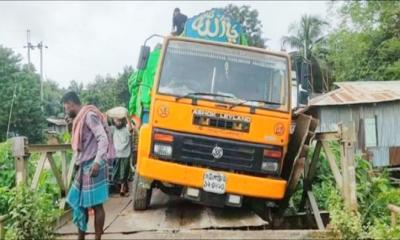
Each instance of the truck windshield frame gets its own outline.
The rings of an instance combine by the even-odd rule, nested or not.
[[[244,49],[243,47],[227,46],[212,43],[172,39],[167,42],[163,56],[157,88],[157,94],[172,96],[179,98],[186,98],[192,93],[201,92],[210,94],[196,95],[195,97],[202,100],[206,100],[234,105],[238,104],[243,106],[285,112],[289,112],[289,65],[287,57],[277,55],[252,49]],[[267,104],[272,101],[275,104]]]

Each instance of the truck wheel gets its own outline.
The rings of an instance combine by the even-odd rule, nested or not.
[[[133,209],[136,210],[146,210],[150,204],[151,197],[152,193],[152,189],[147,189],[140,186],[139,182],[140,176],[136,173],[134,177],[133,186]]]

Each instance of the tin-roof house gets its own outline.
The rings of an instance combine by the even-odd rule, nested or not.
[[[352,121],[355,123],[356,133],[358,143],[357,152],[366,154],[376,167],[391,166],[400,166],[400,81],[360,81],[358,82],[342,82],[336,83],[337,89],[320,96],[314,98],[309,101],[309,105],[305,110],[320,120],[317,132],[328,132],[337,131],[337,123]]]

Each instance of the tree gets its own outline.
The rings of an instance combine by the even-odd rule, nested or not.
[[[70,83],[69,88],[68,86],[68,91],[73,91],[77,93],[79,96],[82,93],[84,88],[83,83],[79,83],[74,80],[73,79]]]
[[[266,47],[265,43],[266,39],[262,37],[262,24],[258,17],[259,14],[257,10],[253,9],[248,5],[238,6],[230,4],[224,8],[225,14],[229,15],[236,21],[241,24],[242,28],[244,32],[247,36],[249,45],[262,48]]]
[[[127,107],[130,99],[130,95],[128,87],[128,80],[133,71],[133,68],[130,66],[126,66],[123,68],[123,72],[118,74],[118,76],[116,80],[115,86],[117,93],[117,101],[123,106]]]
[[[399,59],[400,53],[400,1],[352,1],[350,2],[344,2],[339,8],[339,15],[341,22],[340,27],[331,33],[328,40],[329,50],[328,59],[332,64],[334,78],[338,81],[379,80],[400,80],[400,63]]]
[[[1,85],[0,92],[0,141],[4,141],[7,137],[7,130],[10,125],[10,132],[11,132],[28,137],[30,142],[39,142],[42,138],[42,131],[44,127],[44,117],[41,111],[40,104],[40,91],[39,76],[32,71],[28,70],[26,66],[21,66],[21,56],[17,55],[10,49],[8,49],[0,45],[0,81]],[[11,106],[13,102],[13,107],[11,112]],[[10,111],[11,115],[10,122],[9,121]]]
[[[118,74],[116,78],[109,75],[105,77],[101,76],[96,76],[95,81],[92,83],[88,84],[84,90],[81,90],[81,94],[82,102],[86,104],[92,104],[97,106],[100,110],[105,111],[113,107],[120,106],[127,107],[129,101],[130,95],[128,89],[128,79],[132,71],[132,67],[127,67],[123,68],[123,72]]]
[[[317,48],[321,48],[321,46],[317,46],[322,44],[324,39],[323,32],[323,28],[328,24],[318,16],[309,15],[305,14],[301,18],[299,22],[292,23],[289,27],[289,34],[291,35],[283,36],[281,40],[284,46],[287,45],[297,50],[296,56],[300,57],[300,60],[304,60],[311,64],[311,89],[314,93],[314,90],[320,91],[323,90],[321,82],[321,64],[319,63],[321,60],[321,55],[317,54]],[[316,82],[313,80],[317,80]]]
[[[60,88],[56,82],[51,80],[46,80],[48,81],[44,81],[43,85],[44,93],[44,103],[43,101],[44,115],[47,117],[57,117],[61,114],[63,113],[63,107],[60,101],[64,93],[64,90]]]

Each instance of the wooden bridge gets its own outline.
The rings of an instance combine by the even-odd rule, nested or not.
[[[168,196],[158,190],[154,190],[150,210],[139,212],[133,210],[132,206],[131,197],[112,196],[105,205],[106,212],[105,239],[141,239],[145,238],[154,239],[198,238],[257,239],[304,239],[329,237],[329,231],[324,230],[328,220],[327,213],[319,211],[312,193],[312,180],[318,167],[319,153],[324,150],[337,184],[348,207],[356,211],[357,205],[353,150],[354,140],[352,125],[342,125],[339,132],[327,134],[317,134],[306,144],[307,148],[315,139],[315,147],[314,154],[310,159],[305,156],[293,164],[293,168],[301,167],[305,170],[301,174],[304,180],[303,199],[300,208],[307,211],[306,212],[285,218],[278,229],[255,213],[251,208],[245,207],[238,209],[227,208],[221,209],[210,208],[194,204],[184,200]],[[75,239],[77,230],[71,222],[71,213],[65,206],[65,195],[70,185],[74,163],[66,157],[71,145],[30,145],[24,137],[13,138],[13,153],[16,164],[16,178],[17,184],[27,184],[27,162],[31,153],[39,153],[40,157],[30,186],[36,189],[40,175],[47,163],[52,171],[61,191],[60,207],[65,213],[56,224],[56,232],[60,239]],[[342,146],[342,155],[339,168],[328,145],[328,141],[338,141]],[[53,156],[57,152],[61,152],[60,163],[56,163]],[[93,216],[90,215],[89,232],[93,234]],[[0,217],[0,235],[2,231],[2,223],[7,217]],[[396,208],[391,206],[395,214],[400,211]]]
[[[168,196],[158,190],[154,190],[150,209],[143,211],[134,211],[132,207],[131,197],[126,197],[112,196],[105,205],[106,215],[105,232],[104,239],[197,239],[302,239],[319,238],[328,234],[330,232],[310,229],[281,230],[272,230],[270,224],[261,218],[250,209],[244,207],[239,209],[225,208],[211,208],[195,204],[182,199]],[[57,230],[60,239],[76,239],[77,228],[70,222]],[[90,237],[94,237],[93,216],[90,216],[89,229]]]

